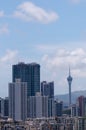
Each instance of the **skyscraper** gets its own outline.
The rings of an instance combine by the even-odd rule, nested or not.
[[[78,108],[79,106],[79,116],[85,116],[85,114],[84,110],[85,110],[86,110],[86,109],[83,108],[86,108],[83,106],[86,106],[86,102],[85,104],[84,102],[86,99],[84,96],[80,96],[79,98],[78,96],[77,102]]]
[[[15,82],[15,79],[21,79],[21,82],[27,82],[27,96],[35,96],[35,95],[36,92],[40,92],[40,65],[36,63],[31,63],[27,64],[20,62],[22,63],[19,63],[15,65],[12,66],[12,81]]]
[[[61,101],[55,100],[55,116],[62,116],[63,106],[63,102]]]
[[[25,82],[21,82],[21,80],[20,79],[16,79],[14,83],[9,83],[9,117],[13,118],[13,120],[18,120],[16,121],[21,120],[25,120],[27,117],[27,83]]]
[[[37,118],[48,117],[48,96],[41,96],[41,94],[40,93],[36,93],[36,96],[30,96],[29,99],[29,104],[28,102],[29,108],[29,117],[32,118]]]
[[[49,117],[53,117],[55,113],[54,112],[54,82],[48,82],[45,81],[41,82],[41,92],[42,96],[48,96],[48,115]]]
[[[48,96],[50,98],[54,98],[54,82],[49,82],[47,83],[46,81],[42,81],[44,82],[41,82],[41,92],[42,96]]]
[[[4,115],[5,117],[9,117],[9,98],[7,96],[4,100]]]
[[[3,118],[4,114],[4,99],[0,97],[0,116],[2,116]]]
[[[55,115],[55,103],[53,98],[48,98],[48,117],[54,117]]]
[[[71,104],[71,85],[73,78],[71,76],[70,71],[70,67],[69,69],[69,76],[67,78],[68,83],[69,87],[69,107]]]

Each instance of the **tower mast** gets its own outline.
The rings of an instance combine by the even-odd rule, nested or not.
[[[67,78],[68,83],[69,87],[69,107],[71,104],[71,86],[73,78],[72,78],[70,70],[70,66],[69,68],[69,76]]]

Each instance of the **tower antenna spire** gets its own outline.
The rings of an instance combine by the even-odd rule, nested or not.
[[[70,64],[69,67],[69,76],[71,76],[70,68]]]
[[[69,107],[71,104],[71,86],[73,78],[72,78],[70,70],[70,65],[69,67],[69,76],[67,78],[68,83],[69,87]]]

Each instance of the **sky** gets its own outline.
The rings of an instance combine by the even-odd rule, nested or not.
[[[67,79],[69,72],[69,65],[71,70],[71,74],[73,78],[72,85],[72,91],[86,90],[86,13],[86,0],[6,0],[1,0],[0,5],[0,96],[3,97],[8,96],[8,84],[13,81],[12,80],[12,66],[13,64],[17,64],[19,62],[23,62],[27,63],[36,62],[40,64],[41,68],[41,81],[45,80],[45,81],[49,82],[54,81],[55,90],[55,95],[68,93],[68,86]]]

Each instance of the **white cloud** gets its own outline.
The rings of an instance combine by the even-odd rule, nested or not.
[[[52,71],[52,70],[56,71],[68,69],[67,68],[70,64],[72,67],[73,72],[74,76],[82,76],[80,77],[86,76],[85,72],[86,70],[86,54],[85,50],[81,48],[77,48],[77,49],[70,51],[69,51],[65,49],[59,49],[55,52],[54,53],[54,54],[49,55],[47,54],[43,56],[42,60],[43,64],[46,64],[44,65],[48,68],[47,69]]]
[[[72,74],[76,77],[86,77],[86,67],[85,69],[81,68],[83,69],[77,68],[72,70]]]
[[[58,48],[57,46],[49,45],[45,44],[47,45],[43,44],[39,44],[34,46],[37,50],[38,51],[39,51],[44,54],[44,53],[48,53],[48,54],[54,51]]]
[[[2,25],[0,27],[0,35],[3,34],[9,34],[9,32],[8,25],[6,24]]]
[[[49,23],[55,21],[59,18],[58,14],[52,11],[46,11],[42,8],[37,6],[34,4],[30,2],[24,2],[24,3],[18,6],[16,11],[14,12],[13,16],[19,18],[28,22],[31,21],[37,21],[41,23]]]
[[[15,60],[17,56],[18,52],[19,51],[14,50],[16,51],[8,50],[7,50],[5,55],[0,58],[0,63],[2,64],[9,63],[13,63]]]
[[[85,49],[81,48],[71,49],[69,52],[69,48],[67,49],[63,49],[65,48],[60,49],[57,47],[54,49],[49,51],[53,51],[51,53],[44,53],[46,54],[42,57],[41,66],[42,64],[41,76],[42,74],[42,79],[45,80],[52,81],[52,79],[55,83],[55,94],[60,93],[58,94],[64,93],[68,93],[68,88],[67,77],[69,73],[68,70],[69,72],[69,64],[71,69],[71,74],[73,78],[72,87],[72,91],[80,90],[85,89],[86,79],[86,53]],[[45,51],[46,52],[46,50],[47,49],[43,48]],[[41,50],[40,47],[39,49]]]
[[[0,80],[1,78],[0,85],[0,91],[1,89],[0,96],[3,97],[8,96],[8,83],[11,82],[12,82],[12,65],[16,63],[18,60],[18,51],[16,50],[6,50],[6,52],[1,56],[0,57],[0,69],[1,67],[0,74]]]
[[[0,17],[3,17],[4,15],[4,11],[0,11]]]

